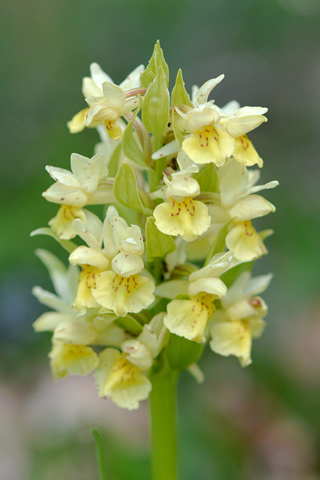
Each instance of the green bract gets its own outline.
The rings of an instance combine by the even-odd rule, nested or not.
[[[157,41],[154,48],[153,54],[150,60],[146,69],[140,76],[141,86],[145,88],[149,87],[150,83],[152,83],[159,71],[160,67],[161,67],[165,75],[166,79],[167,87],[169,82],[169,69],[167,64],[164,58],[163,51],[160,46],[160,42]]]
[[[178,72],[175,85],[172,91],[171,98],[171,105],[175,106],[184,105],[188,106],[193,107],[193,105],[187,92],[185,88],[185,84],[184,83],[181,69],[179,69]]]
[[[156,139],[162,139],[164,130],[168,123],[169,115],[169,90],[168,92],[166,77],[162,67],[160,66],[157,74],[155,78],[149,86],[145,95],[142,110],[142,120],[148,132],[154,134]]]
[[[137,183],[134,171],[128,164],[123,164],[119,169],[115,178],[114,185],[114,193],[116,198],[119,202],[125,206],[134,210],[148,214],[153,213],[148,208],[144,206],[139,196],[138,190]]]
[[[176,245],[172,237],[168,235],[166,235],[159,231],[155,224],[155,219],[152,217],[148,217],[146,221],[146,237],[147,257],[148,261],[152,261],[158,257],[164,257],[175,250]]]
[[[176,370],[182,371],[187,369],[191,365],[198,361],[202,353],[204,345],[189,340],[183,337],[178,336],[171,333],[166,352],[167,359],[171,369]]]

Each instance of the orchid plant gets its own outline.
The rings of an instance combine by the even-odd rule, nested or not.
[[[278,186],[277,180],[258,186],[259,170],[250,167],[262,167],[263,162],[248,137],[248,133],[266,121],[266,108],[241,106],[234,100],[221,108],[208,98],[212,90],[224,79],[222,75],[192,89],[192,98],[186,91],[181,71],[177,75],[171,95],[168,89],[169,71],[158,41],[147,67],[138,66],[118,87],[96,62],[90,65],[91,76],[83,78],[82,91],[88,106],[75,115],[68,124],[71,133],[77,133],[87,127],[96,129],[100,137],[91,159],[75,153],[71,154],[71,171],[51,166],[45,167],[55,182],[42,194],[48,201],[60,205],[48,227],[40,228],[32,233],[50,235],[68,252],[68,266],[50,252],[38,249],[37,254],[49,271],[56,294],[35,286],[33,293],[50,311],[40,316],[34,323],[35,331],[52,331],[52,348],[49,356],[53,377],[57,379],[71,375],[94,375],[100,398],[109,399],[122,408],[136,409],[143,400],[150,398],[153,480],[177,480],[176,383],[181,372],[187,370],[200,383],[205,378],[198,364],[206,345],[217,355],[237,357],[244,368],[251,363],[252,340],[263,332],[267,307],[260,295],[269,285],[272,275],[251,277],[253,262],[268,253],[263,241],[272,231],[257,232],[251,221],[275,211],[275,207],[256,192]],[[90,210],[90,205],[102,205],[102,219]]]

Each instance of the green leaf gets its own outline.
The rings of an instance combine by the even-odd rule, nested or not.
[[[133,334],[140,334],[142,331],[142,327],[140,323],[134,318],[128,315],[124,317],[118,317],[114,322],[114,324],[126,331],[127,331]]]
[[[139,106],[135,111],[132,118],[128,124],[124,132],[122,139],[122,143],[124,154],[130,159],[136,163],[140,166],[144,168],[150,168],[146,163],[146,157],[143,151],[138,144],[133,131],[133,125],[137,115],[141,108],[142,102],[139,96]]]
[[[240,275],[244,272],[247,271],[251,271],[254,262],[252,261],[248,262],[242,263],[234,267],[222,274],[220,278],[224,282],[228,289],[231,286],[238,277]]]
[[[199,359],[201,355],[203,350],[204,344],[191,341],[183,337],[178,336],[171,333],[166,352],[168,362],[172,370],[179,370],[181,371],[187,369],[191,364],[195,363]]]
[[[99,474],[100,480],[106,480],[108,479],[107,472],[107,468],[104,454],[104,450],[102,438],[100,433],[96,429],[92,429],[91,432],[93,435],[95,441],[96,451],[96,458]]]
[[[52,229],[48,227],[42,227],[31,232],[30,236],[42,235],[46,235],[51,237],[55,239],[62,247],[70,253],[71,253],[79,246],[69,240],[62,240],[58,237],[56,233],[52,231]]]
[[[154,217],[148,217],[146,221],[146,228],[145,226],[146,238],[147,260],[150,262],[159,257],[164,257],[165,255],[174,251],[176,247],[176,245],[172,237],[163,233],[159,231],[155,224],[155,220]]]
[[[165,75],[167,86],[169,82],[169,69],[167,64],[164,58],[163,51],[160,46],[159,39],[155,45],[152,57],[151,58],[146,69],[140,76],[140,83],[143,88],[147,88],[153,81],[157,75],[160,67],[161,67]]]
[[[186,105],[192,107],[193,107],[193,105],[187,92],[185,88],[185,84],[184,83],[181,69],[179,69],[178,74],[177,72],[176,82],[171,95],[171,105],[175,106]]]
[[[198,172],[199,173],[194,174],[194,177],[198,182],[200,186],[201,192],[212,192],[217,193],[218,191],[218,177],[215,165],[213,163],[209,163],[211,164],[208,164]]]
[[[121,144],[119,144],[115,149],[112,154],[108,163],[108,176],[111,177],[115,177],[118,170],[120,157],[121,153]]]
[[[230,224],[234,219],[235,218],[232,218],[221,228],[216,238],[215,239],[204,264],[205,267],[210,261],[212,257],[216,254],[224,251],[225,247],[225,239],[228,232],[228,228]]]
[[[167,125],[169,118],[169,92],[167,86],[166,78],[162,68],[160,65],[159,72],[151,84],[150,84],[144,97],[142,112],[142,120],[148,132],[153,134],[157,139],[162,138],[164,129]]]
[[[114,194],[118,202],[127,207],[133,210],[137,211],[142,212],[147,215],[150,215],[154,212],[150,209],[145,207],[142,203],[138,193],[138,189],[135,175],[134,171],[130,165],[126,164],[122,164],[119,169],[115,178],[114,187]]]

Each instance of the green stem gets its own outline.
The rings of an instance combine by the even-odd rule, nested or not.
[[[150,398],[151,420],[151,442],[152,450],[151,454],[152,476],[153,480],[178,480],[177,463],[177,436],[176,413],[176,387],[178,375],[177,372],[170,371],[165,373],[156,373],[151,376],[152,388]]]

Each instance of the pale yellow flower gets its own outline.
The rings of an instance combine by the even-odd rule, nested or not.
[[[51,228],[53,232],[55,232],[60,239],[64,240],[68,240],[74,238],[77,234],[72,225],[72,223],[75,219],[79,219],[85,224],[89,222],[93,215],[90,211],[77,207],[62,204],[59,209],[56,216],[49,221],[48,223]]]
[[[237,278],[237,279],[228,291],[224,298],[221,299],[221,309],[217,310],[211,321],[210,332],[211,337],[210,346],[213,351],[221,355],[226,356],[232,355],[238,357],[242,366],[248,366],[251,362],[251,353],[252,339],[260,337],[264,329],[265,323],[262,318],[267,314],[267,307],[263,300],[256,295],[264,291],[271,281],[272,275],[257,277],[251,279],[251,273],[245,272]]]
[[[236,146],[236,141],[223,125],[219,123],[222,112],[212,101],[207,100],[211,90],[225,77],[222,75],[205,83],[200,89],[194,86],[193,93],[193,98],[194,108],[186,107],[183,111],[176,107],[175,109],[178,114],[177,123],[181,131],[191,133],[182,141],[182,149],[192,161],[198,164],[202,164],[213,163],[219,167],[224,164],[225,160],[233,154]]]
[[[267,250],[263,243],[261,236],[256,232],[250,220],[261,217],[275,211],[275,206],[261,196],[255,193],[261,190],[274,188],[279,184],[276,180],[263,185],[255,185],[259,178],[259,171],[249,171],[244,165],[237,162],[233,159],[229,159],[217,172],[219,181],[219,195],[214,196],[212,203],[208,206],[213,224],[222,225],[233,219],[234,219],[230,226],[230,230],[226,237],[226,244],[227,248],[234,251],[234,257],[241,261],[248,261],[253,260],[267,253]]]
[[[101,273],[96,279],[96,284],[92,291],[93,296],[98,304],[110,310],[112,310],[119,316],[125,316],[128,312],[137,313],[146,308],[152,303],[154,299],[153,292],[155,288],[154,282],[148,277],[137,274],[126,277],[118,275],[115,271],[106,271]]]
[[[107,166],[108,160],[104,155],[99,154],[95,155],[90,159],[81,155],[73,153],[71,156],[71,172],[65,169],[49,166],[46,167],[49,174],[56,182],[42,194],[48,201],[55,203],[77,207],[82,207],[86,205],[109,203],[114,201],[113,189],[112,184],[107,182],[108,170]]]
[[[210,225],[210,219],[207,206],[203,203],[194,199],[200,192],[200,188],[198,182],[190,175],[199,169],[194,165],[190,165],[185,168],[181,160],[184,155],[181,151],[178,156],[178,162],[180,167],[180,171],[174,172],[171,176],[171,180],[164,174],[164,181],[166,185],[165,192],[166,201],[156,207],[153,214],[155,219],[155,224],[160,231],[166,234],[175,236],[180,235],[186,241],[190,242],[194,240],[208,229]]]
[[[153,282],[150,278],[138,275],[144,269],[144,263],[141,257],[144,251],[143,239],[140,228],[134,225],[129,227],[123,218],[121,218],[114,207],[110,205],[103,225],[97,223],[89,229],[90,225],[84,226],[80,220],[74,220],[73,226],[77,232],[86,242],[88,246],[79,246],[69,257],[70,263],[84,266],[80,276],[78,293],[74,307],[82,312],[89,308],[94,308],[101,306],[114,311],[118,316],[123,316],[130,312],[138,312],[147,307],[154,299],[152,292],[154,288]]]
[[[100,398],[109,398],[115,402],[119,407],[126,408],[130,410],[135,409],[139,407],[139,402],[147,398],[151,389],[151,382],[138,366],[132,364],[126,357],[126,353],[121,353],[117,350],[111,348],[107,348],[99,355],[100,361],[99,365],[95,372],[95,377],[99,392]]]
[[[86,375],[92,372],[99,364],[99,359],[97,354],[91,347],[83,345],[75,345],[65,344],[56,340],[53,344],[53,348],[49,354],[51,370],[54,378],[56,379],[70,375]]]
[[[238,108],[228,116],[222,118],[220,123],[224,125],[229,134],[236,139],[236,144],[235,149],[232,155],[235,160],[247,166],[251,166],[256,164],[260,167],[263,167],[263,162],[256,151],[246,134],[256,128],[263,123],[267,121],[267,119],[264,115],[268,110],[267,108],[259,107],[241,107],[243,108]]]
[[[226,287],[219,277],[223,273],[230,267],[230,263],[232,259],[232,253],[229,252],[215,255],[207,266],[190,274],[188,280],[175,280],[167,282],[157,287],[155,294],[167,298],[174,298],[179,294],[188,295],[190,299],[175,299],[167,305],[167,314],[164,318],[164,324],[170,332],[175,334],[200,343],[205,342],[206,338],[205,332],[209,321],[214,313],[215,309],[214,301],[218,298],[223,297],[227,291]]]
[[[183,141],[182,146],[185,153],[197,164],[204,164],[213,163],[218,167],[222,166],[225,162],[227,158],[231,156],[234,152],[236,147],[235,139],[230,135],[224,127],[218,124],[210,125],[206,125],[204,129],[198,130],[189,136]]]
[[[226,244],[227,248],[233,251],[236,258],[242,261],[251,261],[256,259],[268,253],[268,251],[265,246],[261,237],[252,225],[251,221],[237,223],[227,235],[226,238]]]
[[[94,63],[90,65],[91,77],[85,77],[83,80],[82,90],[89,107],[76,114],[68,124],[69,129],[71,133],[76,133],[81,131],[86,127],[95,127],[99,125],[104,124],[108,133],[115,141],[122,137],[124,125],[119,118],[135,109],[138,105],[138,98],[134,91],[140,87],[140,75],[145,68],[141,65],[136,68],[119,86],[115,85],[111,79],[101,68],[98,64]]]

